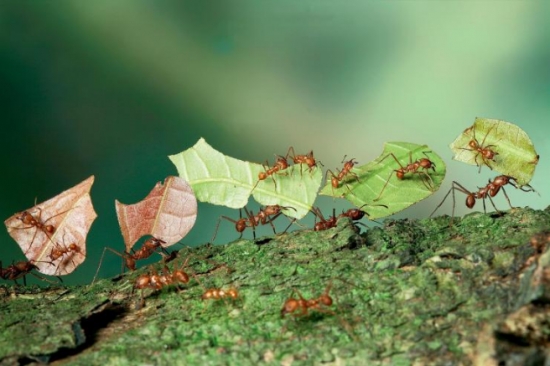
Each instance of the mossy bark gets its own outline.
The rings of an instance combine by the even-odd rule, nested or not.
[[[382,225],[361,232],[349,219],[341,219],[336,228],[320,232],[305,230],[257,240],[240,240],[224,245],[204,245],[180,251],[178,258],[168,264],[169,271],[179,268],[189,255],[186,271],[192,275],[189,284],[154,290],[134,291],[133,287],[138,276],[152,270],[162,273],[162,263],[111,279],[105,279],[88,286],[49,288],[27,288],[4,285],[0,288],[0,362],[7,365],[32,362],[68,363],[72,365],[199,364],[251,365],[256,364],[337,364],[356,365],[463,364],[496,365],[504,359],[507,365],[541,364],[549,359],[545,346],[550,334],[550,208],[539,211],[527,208],[510,210],[501,216],[476,213],[452,220],[447,216],[421,220],[388,220]],[[334,305],[310,310],[306,314],[281,316],[282,304],[298,290],[307,299],[320,296],[329,286]],[[241,296],[236,300],[201,300],[204,289],[213,287],[237,288]]]

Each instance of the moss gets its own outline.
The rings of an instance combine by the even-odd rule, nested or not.
[[[430,362],[469,363],[487,356],[476,343],[482,329],[512,329],[521,336],[522,325],[502,327],[507,316],[550,297],[550,286],[541,280],[550,260],[545,244],[535,245],[530,237],[550,228],[550,210],[514,209],[501,216],[474,213],[452,221],[446,215],[430,220],[390,220],[361,234],[348,218],[341,220],[336,228],[323,232],[303,231],[257,239],[260,245],[248,240],[238,240],[226,245],[204,245],[181,251],[179,258],[168,264],[170,270],[177,268],[190,255],[186,271],[194,274],[188,284],[159,290],[132,291],[136,278],[151,269],[146,267],[113,279],[105,279],[88,286],[31,289],[6,287],[0,294],[0,359],[4,365],[33,360],[66,362],[73,365],[105,364],[120,365],[142,363],[165,364],[309,364],[313,363],[378,364],[404,364]],[[320,296],[330,282],[334,305],[320,312],[312,311],[306,316],[281,318],[281,306],[296,288],[306,298]],[[206,287],[230,287],[239,289],[240,298],[234,301],[202,301],[201,295]],[[537,339],[526,339],[534,344],[548,336],[547,313],[544,306],[528,325],[538,325]],[[484,339],[495,342],[491,332]],[[161,263],[152,267],[161,272]]]

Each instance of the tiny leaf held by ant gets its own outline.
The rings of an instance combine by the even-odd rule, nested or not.
[[[79,184],[44,202],[38,204],[24,211],[15,214],[5,221],[9,233],[20,246],[28,260],[35,264],[38,271],[44,274],[57,276],[69,274],[86,259],[86,238],[89,230],[97,215],[93,207],[89,193],[95,177],[91,176]]]
[[[170,160],[176,165],[179,175],[190,183],[199,201],[234,208],[242,208],[247,204],[251,193],[261,205],[278,205],[292,208],[284,211],[285,215],[298,219],[304,217],[309,211],[315,199],[323,176],[317,168],[301,171],[298,166],[292,166],[283,174],[274,174],[273,179],[258,180],[260,173],[265,173],[265,167],[260,164],[239,160],[225,155],[212,148],[202,137],[194,146],[178,154],[169,156]]]
[[[364,206],[363,210],[367,213],[369,219],[383,218],[401,211],[426,198],[438,190],[446,174],[446,167],[444,161],[426,145],[422,145],[405,142],[386,142],[382,153],[377,159],[361,166],[355,166],[352,170],[353,176],[346,180],[335,189],[329,181],[319,194],[336,197],[343,197],[358,207]]]
[[[158,182],[148,195],[140,202],[129,205],[123,204],[115,200],[116,211],[127,252],[131,250],[135,243],[144,235],[150,235],[162,241],[162,246],[167,247],[176,243],[188,234],[194,225],[197,214],[197,200],[189,184],[181,177],[170,176],[165,179],[164,184]]]
[[[486,166],[504,175],[510,176],[515,178],[519,186],[527,185],[532,178],[539,159],[532,142],[526,132],[516,125],[512,123],[496,119],[476,118],[473,125],[465,130],[451,143],[450,147],[454,154],[452,159],[481,167]]]

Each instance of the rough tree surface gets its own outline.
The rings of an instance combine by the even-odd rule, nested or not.
[[[545,210],[513,209],[501,216],[476,213],[454,219],[451,228],[449,216],[420,220],[388,220],[380,227],[373,227],[362,233],[345,217],[334,229],[321,232],[297,231],[274,237],[235,241],[226,245],[204,245],[180,251],[178,258],[168,264],[169,269],[177,268],[192,253],[185,271],[196,274],[186,286],[143,291],[143,305],[139,291],[132,291],[136,277],[152,269],[146,267],[113,279],[105,279],[88,286],[61,288],[25,288],[4,284],[0,289],[0,362],[5,365],[45,362],[76,365],[176,364],[281,365],[319,364],[374,365],[417,365],[432,364],[497,365],[506,359],[506,366],[549,363],[548,343],[550,308],[550,207]],[[281,306],[296,288],[307,298],[320,295],[331,280],[332,311],[312,312],[307,316],[281,318]],[[202,301],[201,296],[205,288],[235,286],[242,296],[238,300]]]

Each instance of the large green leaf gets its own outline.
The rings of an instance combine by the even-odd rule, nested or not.
[[[358,207],[365,205],[362,209],[367,212],[370,219],[375,219],[385,217],[401,211],[431,195],[439,188],[446,174],[446,166],[442,159],[427,146],[404,142],[389,142],[384,145],[383,153],[375,160],[365,165],[354,167],[338,188],[333,188],[329,178],[325,187],[321,190],[320,194],[335,197],[343,197]],[[406,173],[404,179],[400,180],[396,177],[395,170],[400,168],[399,164],[390,155],[391,152],[404,167],[409,165],[411,153],[413,162],[422,158],[427,158],[435,164],[435,172],[428,170],[429,179],[425,173]],[[387,181],[388,183],[379,199],[375,202]]]
[[[450,144],[450,148],[454,153],[453,159],[459,161],[464,162],[468,164],[480,166],[487,165],[494,170],[508,176],[514,177],[519,185],[526,185],[531,180],[540,156],[536,152],[534,146],[529,137],[521,128],[514,124],[501,120],[480,118],[476,118],[473,126],[469,127]],[[482,155],[477,151],[469,146],[470,141],[476,141],[480,147],[490,149],[497,153],[492,160],[482,159]]]
[[[279,205],[293,208],[282,210],[286,215],[300,219],[308,213],[316,197],[322,178],[322,174],[318,168],[314,168],[310,171],[305,165],[301,170],[299,165],[294,165],[280,173],[276,173],[261,182],[258,177],[260,172],[265,172],[265,168],[260,164],[240,160],[226,156],[214,149],[203,138],[202,137],[194,146],[178,154],[169,156],[170,160],[176,165],[179,175],[190,183],[196,196],[199,201],[236,208],[242,208],[247,204],[250,195],[253,194],[254,199],[262,205]]]

